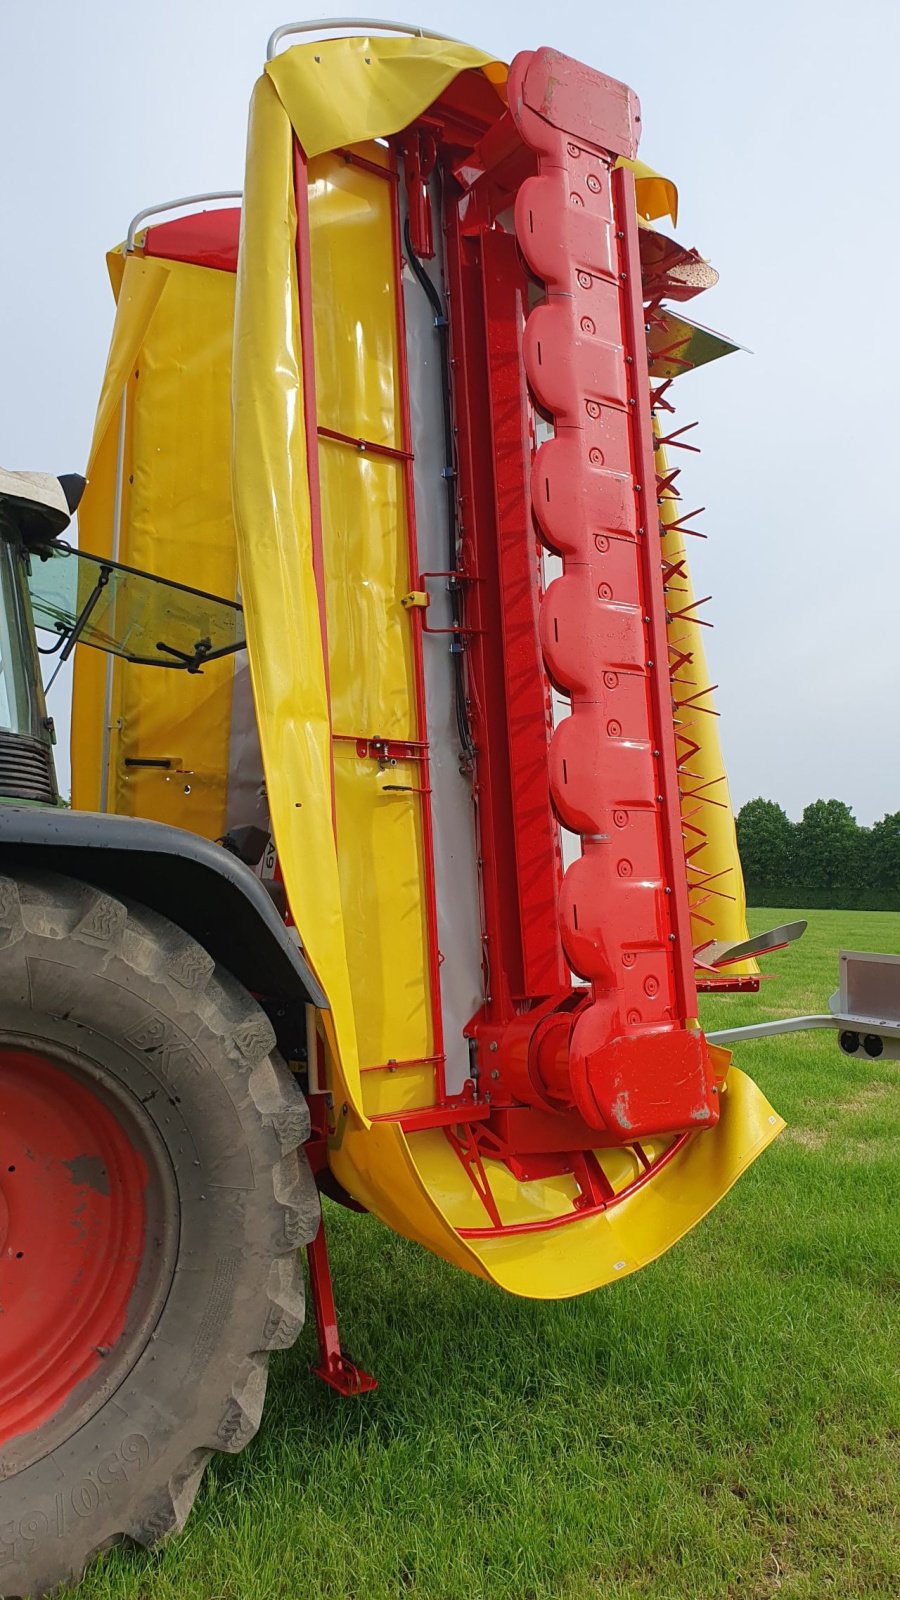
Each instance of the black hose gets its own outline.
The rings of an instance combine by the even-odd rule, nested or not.
[[[410,265],[434,312],[434,326],[438,336],[440,358],[442,413],[445,463],[443,473],[446,491],[448,531],[448,571],[455,573],[458,567],[458,530],[457,485],[451,402],[449,336],[449,326],[440,295],[412,246],[408,218],[404,224],[404,241]],[[454,675],[454,695],[456,720],[463,756],[470,762],[474,759],[475,750],[466,704],[465,678],[462,657],[463,599],[462,586],[456,578],[450,578],[448,585],[452,623],[457,631],[454,636],[454,646],[451,650]]]

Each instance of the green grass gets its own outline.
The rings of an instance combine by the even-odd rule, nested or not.
[[[380,1389],[365,1401],[341,1401],[307,1375],[314,1348],[310,1328],[294,1351],[275,1361],[263,1428],[247,1451],[212,1466],[185,1534],[157,1553],[116,1552],[86,1580],[79,1600],[588,1600],[816,1600],[900,1594],[900,1320],[897,1297],[900,1262],[900,1064],[844,1059],[829,1035],[812,1034],[742,1047],[738,1058],[786,1117],[790,1127],[708,1219],[661,1261],[613,1288],[560,1305],[515,1301],[431,1258],[372,1222],[329,1208],[328,1220],[344,1335],[357,1360],[378,1374]],[[900,914],[815,912],[802,944],[766,962],[780,976],[761,995],[706,1003],[706,1026],[823,1009],[836,980],[839,946],[900,952]],[[751,912],[753,929],[798,913]]]

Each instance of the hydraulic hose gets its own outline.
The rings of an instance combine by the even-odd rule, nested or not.
[[[449,339],[449,323],[438,291],[412,247],[408,217],[404,224],[404,242],[410,265],[434,312],[434,326],[438,336],[440,361],[442,413],[445,464],[443,469],[447,506],[448,538],[448,569],[452,574],[457,571],[459,557],[458,542],[457,485],[451,402]],[[466,704],[465,676],[462,657],[463,591],[458,579],[451,577],[448,584],[453,625],[456,631],[451,651],[453,663],[455,712],[462,753],[469,763],[474,759],[475,750]]]

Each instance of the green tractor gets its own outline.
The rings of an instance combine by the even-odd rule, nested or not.
[[[261,880],[241,857],[247,838],[214,843],[156,822],[70,811],[59,799],[35,625],[46,631],[61,662],[79,641],[164,670],[192,672],[243,643],[241,607],[75,551],[61,540],[85,483],[81,478],[3,473],[0,482],[0,1595],[32,1595],[79,1574],[93,1551],[126,1536],[146,1545],[183,1524],[210,1452],[240,1450],[260,1423],[269,1351],[292,1344],[304,1320],[304,1287],[299,1247],[312,1241],[321,1221],[317,1189],[302,1147],[310,1129],[306,1101],[286,1060],[304,1056],[306,1007],[325,998]]]

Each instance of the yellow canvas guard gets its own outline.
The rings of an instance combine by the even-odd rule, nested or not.
[[[341,188],[340,165],[323,152],[398,131],[458,72],[487,65],[476,51],[461,61],[459,47],[375,39],[337,42],[287,51],[257,84],[251,110],[235,330],[233,463],[235,520],[259,729],[280,863],[308,955],[330,999],[322,1019],[335,1107],[329,1159],[339,1181],[390,1227],[517,1293],[544,1296],[582,1292],[651,1260],[697,1222],[779,1130],[781,1122],[749,1080],[731,1069],[717,1129],[692,1138],[654,1179],[600,1217],[492,1240],[460,1237],[460,1229],[477,1228],[477,1205],[440,1131],[404,1132],[396,1122],[375,1121],[364,1083],[373,1034],[392,1037],[400,1023],[394,998],[359,957],[361,939],[385,973],[396,951],[412,993],[423,993],[422,883],[409,875],[423,849],[412,822],[398,822],[376,837],[332,750],[348,705],[367,692],[376,696],[379,717],[395,715],[394,735],[410,737],[410,691],[402,644],[389,645],[396,612],[411,586],[396,492],[373,476],[366,490],[375,536],[359,522],[352,473],[335,488],[328,444],[321,445],[317,465],[329,506],[346,503],[340,546],[325,551],[326,620],[320,616],[304,414],[304,364],[300,338],[293,161],[293,134],[326,165],[310,164],[310,248],[314,289],[340,259],[340,300],[315,295],[317,414],[340,416],[342,433],[393,440],[397,379],[392,352],[392,283],[371,304],[372,275],[377,278],[378,220],[361,195]],[[571,1179],[522,1184],[495,1172],[505,1226],[554,1220],[571,1202]],[[625,1187],[635,1177],[624,1152],[599,1152],[615,1188]],[[341,331],[356,309],[367,338],[349,349]],[[423,1056],[428,1055],[429,1018],[407,1019]],[[412,942],[399,947],[398,907],[413,930]],[[380,145],[359,152],[375,167],[385,159]],[[328,82],[327,104],[309,86]],[[365,70],[366,100],[352,90]],[[490,65],[492,87],[502,76]]]
[[[329,998],[318,1024],[331,1110],[328,1160],[340,1184],[387,1225],[466,1269],[519,1294],[549,1298],[583,1292],[644,1266],[698,1222],[783,1126],[762,1094],[718,1052],[722,1112],[714,1130],[645,1147],[644,1160],[667,1158],[643,1184],[639,1156],[627,1146],[593,1152],[616,1199],[600,1215],[572,1215],[578,1187],[572,1173],[522,1178],[500,1159],[483,1161],[503,1229],[494,1236],[468,1166],[442,1128],[416,1125],[415,1116],[434,1107],[441,1054],[427,879],[434,846],[422,821],[417,750],[425,740],[414,627],[435,622],[434,596],[413,562],[416,521],[402,341],[404,286],[394,205],[395,155],[385,146],[463,78],[503,111],[508,69],[472,47],[431,40],[361,38],[294,47],[269,63],[252,99],[237,284],[230,273],[131,252],[110,257],[117,313],[91,454],[80,536],[86,548],[225,596],[241,592],[267,803],[282,876],[308,959]],[[75,675],[73,799],[76,806],[114,810],[176,823],[216,839],[226,828],[235,773],[247,765],[234,732],[239,678],[226,660],[196,678],[127,668],[79,647]],[[694,896],[699,938],[739,938],[744,928],[743,889],[715,724],[706,718],[693,771],[706,796],[704,873],[727,878],[728,892]],[[677,212],[675,186],[638,160],[620,160],[634,175],[635,204],[643,222]],[[313,351],[301,339],[295,139],[302,148]],[[689,640],[696,671],[703,665],[699,629],[689,616],[670,636]],[[106,714],[111,713],[109,782],[101,769]],[[149,755],[174,758],[166,770],[128,765]],[[697,797],[684,792],[684,816],[689,827]],[[318,544],[312,498],[320,505],[323,536]],[[311,455],[309,417],[319,429]],[[420,506],[420,540],[429,534]]]

